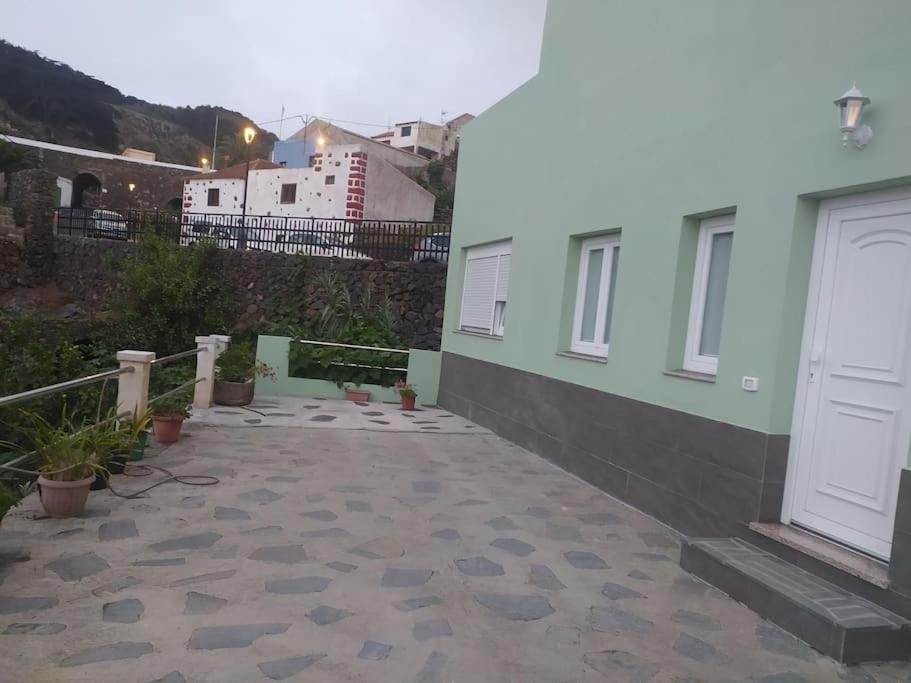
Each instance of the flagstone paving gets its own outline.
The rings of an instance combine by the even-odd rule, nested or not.
[[[285,681],[416,683],[591,683],[599,681],[680,683],[684,681],[825,682],[909,681],[911,666],[900,663],[844,668],[678,568],[679,540],[674,533],[527,452],[442,411],[425,408],[406,419],[392,406],[346,406],[308,400],[288,410],[288,401],[259,402],[261,424],[245,426],[250,413],[209,411],[206,420],[188,423],[184,439],[147,460],[177,473],[219,476],[220,484],[203,488],[169,482],[139,500],[117,498],[107,491],[92,492],[85,516],[67,520],[42,519],[39,501],[33,495],[3,521],[0,543],[0,615],[0,680],[124,682]],[[147,486],[151,479],[116,476],[115,487],[125,492]],[[430,433],[421,430],[427,420],[452,426]],[[366,413],[390,423],[371,427]],[[295,427],[289,415],[304,413]],[[312,423],[320,415],[337,419]]]

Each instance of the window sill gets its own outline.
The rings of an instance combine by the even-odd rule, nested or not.
[[[603,364],[607,364],[608,360],[606,356],[599,356],[570,351],[559,351],[555,353],[556,356],[569,358]]]
[[[498,341],[502,341],[504,337],[495,335],[481,333],[462,330],[457,330],[451,331],[455,334],[485,339]]]
[[[664,370],[663,375],[707,383],[714,384],[716,383],[716,376],[711,374],[703,373],[680,369],[676,370]]]

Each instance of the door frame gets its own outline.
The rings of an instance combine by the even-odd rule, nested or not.
[[[832,213],[837,210],[911,199],[911,185],[897,189],[857,193],[821,200],[819,204],[811,261],[810,276],[799,355],[799,361],[794,402],[792,410],[792,420],[781,517],[782,523],[790,525],[794,508],[799,451],[806,416],[810,355],[820,301],[822,271],[829,234],[829,226]]]

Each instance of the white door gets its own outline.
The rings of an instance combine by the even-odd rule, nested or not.
[[[889,558],[901,469],[907,464],[911,431],[911,191],[861,195],[822,202],[818,221],[796,404],[788,488],[790,520],[883,559]]]

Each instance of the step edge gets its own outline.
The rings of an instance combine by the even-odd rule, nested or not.
[[[770,556],[787,565],[796,571],[807,574],[817,580],[830,586],[835,590],[849,595],[895,618],[899,623],[872,627],[857,627],[888,632],[911,628],[911,621],[882,606],[813,574],[742,539],[735,537],[730,538],[737,543]],[[735,572],[742,577],[754,582],[773,592],[777,592],[774,587],[754,576],[750,575],[724,558],[720,558],[708,548],[695,544],[701,541],[711,541],[720,539],[704,538],[684,539],[683,547],[689,546],[705,554],[715,561]],[[807,607],[786,594],[781,593],[782,597],[795,606],[815,615],[824,621],[843,631],[857,631],[849,627],[843,626],[832,620],[830,615]],[[681,562],[683,557],[683,549],[681,555]]]
[[[780,544],[849,575],[885,590],[890,589],[890,582],[888,574],[888,564],[879,565],[874,560],[841,545],[810,533],[787,525],[755,522],[751,522],[748,527],[752,531],[762,536],[772,542]],[[775,532],[774,527],[783,527],[798,536],[805,535],[809,537],[831,545],[837,552],[830,555],[818,552],[808,545],[785,538]],[[852,555],[870,565],[870,569],[858,569],[843,561],[835,555]]]

